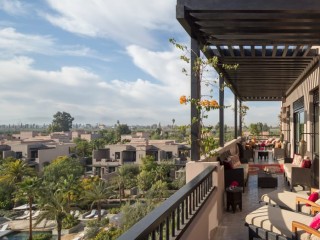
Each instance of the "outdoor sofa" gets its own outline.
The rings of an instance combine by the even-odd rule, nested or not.
[[[296,153],[293,158],[284,158],[284,165],[283,163],[284,171],[284,175],[287,182],[290,187],[291,192],[293,188],[293,187],[297,185],[298,185],[311,188],[312,182],[312,176],[311,167],[309,168],[301,167],[299,163],[297,164],[294,163],[294,158],[300,156]],[[308,151],[305,156],[310,158],[308,159],[312,159],[311,156],[311,155]],[[312,164],[312,160],[311,161],[311,166]]]
[[[249,234],[249,240],[252,240],[257,238],[261,239],[270,240],[286,240],[297,239],[304,240],[309,239],[316,240],[320,240],[320,232],[308,226],[313,221],[313,216],[290,211],[275,207],[265,205],[248,214],[245,219],[245,224],[248,228]],[[312,207],[312,212],[319,211],[320,209]]]

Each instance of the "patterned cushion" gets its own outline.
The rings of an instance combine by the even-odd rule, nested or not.
[[[230,159],[231,163],[233,169],[238,167],[242,164],[241,163],[238,155],[231,155],[233,156],[229,156],[228,159],[229,161]]]
[[[302,161],[302,156],[298,154],[294,154],[294,156],[292,164],[296,166],[300,166],[300,165]]]

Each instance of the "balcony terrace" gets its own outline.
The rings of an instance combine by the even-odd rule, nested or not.
[[[224,108],[219,109],[220,136],[219,141],[220,148],[215,150],[219,153],[234,148],[242,133],[242,115],[237,116],[243,101],[280,101],[282,105],[279,110],[281,130],[285,141],[289,143],[291,156],[302,151],[301,142],[305,141],[307,151],[311,152],[312,169],[312,186],[319,188],[319,151],[320,147],[319,134],[319,95],[320,57],[319,53],[320,39],[320,2],[316,0],[271,0],[267,1],[259,0],[177,0],[176,17],[191,39],[190,73],[191,79],[191,99],[201,100],[201,88],[193,68],[203,46],[208,46],[207,51],[203,53],[207,58],[218,57],[218,64],[215,70],[220,73],[219,78],[219,105],[224,107],[224,98],[223,83],[229,84],[234,95],[234,123],[235,129],[233,141],[226,143],[224,139]],[[242,196],[243,211],[234,213],[225,212],[225,170],[215,158],[201,160],[199,142],[200,124],[193,122],[191,126],[191,161],[186,166],[187,184],[175,194],[124,234],[120,239],[248,239],[249,235],[245,226],[245,216],[260,206],[258,202],[261,195],[273,189],[258,189],[256,175],[250,175],[248,184]],[[282,175],[278,175],[278,189],[288,189]],[[222,68],[222,64],[239,64],[239,68],[235,70]],[[195,105],[191,107],[191,120],[198,117]],[[302,191],[301,187],[293,191]]]

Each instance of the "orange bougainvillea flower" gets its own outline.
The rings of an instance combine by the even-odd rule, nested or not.
[[[215,100],[211,100],[210,102],[210,106],[213,107],[218,107],[219,106],[217,101]]]
[[[180,97],[180,104],[186,104],[187,100],[186,95],[185,97],[184,95]]]
[[[210,106],[210,101],[208,100],[202,100],[200,103],[201,106],[206,107]]]

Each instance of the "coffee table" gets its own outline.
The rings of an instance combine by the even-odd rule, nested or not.
[[[277,175],[272,173],[268,173],[262,170],[258,171],[258,188],[277,188],[278,184],[278,180]]]

